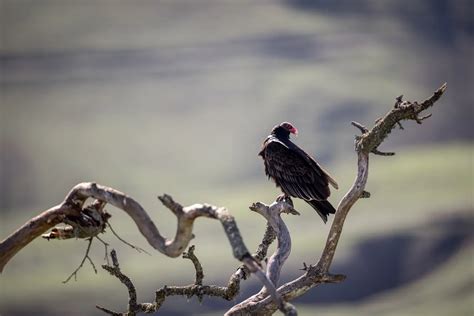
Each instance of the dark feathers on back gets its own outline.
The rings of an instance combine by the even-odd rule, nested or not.
[[[263,158],[265,166],[265,172],[268,177],[273,179],[277,186],[281,188],[284,194],[289,196],[303,199],[314,208],[325,222],[327,221],[327,215],[335,213],[335,208],[326,200],[330,196],[329,183],[337,189],[337,183],[325,170],[321,168],[317,162],[289,139],[289,134],[274,133],[275,128],[271,135],[266,138],[261,151],[259,154]]]

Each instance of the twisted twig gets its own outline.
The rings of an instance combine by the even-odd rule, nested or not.
[[[250,209],[258,213],[264,217],[277,236],[277,246],[275,251],[268,261],[266,274],[273,284],[277,285],[280,277],[280,273],[283,266],[291,251],[291,237],[287,227],[281,217],[281,213],[287,213],[295,215],[300,215],[293,207],[293,205],[284,200],[282,201],[277,201],[268,206],[259,202],[253,204]],[[248,306],[268,296],[267,288],[263,287],[260,292],[247,299],[231,308],[225,315],[235,315],[234,311],[238,310],[243,306]],[[285,315],[297,315],[296,308],[292,305],[286,302],[282,302],[283,305],[278,307],[283,311]]]
[[[96,308],[108,314],[118,316],[133,316],[140,312],[149,312],[149,304],[137,304],[137,296],[135,287],[133,283],[126,275],[122,273],[120,268],[115,250],[112,250],[110,254],[113,262],[113,266],[106,265],[102,265],[102,268],[109,272],[112,275],[119,279],[121,283],[126,286],[129,294],[128,311],[125,313],[118,313],[103,307],[97,305]]]
[[[73,276],[76,281],[77,279],[77,275],[78,271],[82,268],[86,260],[87,259],[90,263],[95,273],[97,273],[97,269],[96,269],[95,265],[92,260],[89,256],[89,254],[93,239],[93,237],[90,237],[88,240],[88,245],[84,256],[78,267],[63,281],[63,283],[67,283]]]

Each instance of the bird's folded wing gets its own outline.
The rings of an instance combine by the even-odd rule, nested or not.
[[[272,177],[275,181],[277,185],[281,187],[283,191],[289,195],[306,200],[326,200],[330,193],[328,186],[328,178],[322,169],[316,164],[312,163],[298,151],[292,149],[282,142],[274,138],[267,141],[264,147],[265,170],[268,176]]]

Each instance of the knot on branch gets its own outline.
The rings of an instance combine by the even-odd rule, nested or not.
[[[317,265],[306,265],[306,263],[303,263],[303,267],[304,266],[302,270],[306,271],[306,275],[315,283],[339,283],[345,280],[346,276],[342,274],[331,274],[327,272],[323,269]]]
[[[363,190],[360,196],[360,198],[370,198],[371,196],[370,192],[364,190],[364,192]]]
[[[55,227],[48,233],[42,235],[42,238],[49,240],[52,239],[63,239],[78,238],[82,239],[94,237],[104,232],[109,219],[111,218],[111,215],[104,210],[105,202],[96,200],[88,206],[83,208],[78,214],[73,214],[62,216],[62,222],[67,225]]]

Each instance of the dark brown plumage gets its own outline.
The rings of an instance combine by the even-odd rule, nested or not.
[[[301,198],[313,207],[326,223],[328,214],[334,214],[336,210],[327,200],[330,195],[329,183],[335,188],[338,188],[336,181],[309,155],[290,140],[290,133],[297,134],[297,129],[290,123],[284,122],[279,125],[275,126],[268,137],[264,141],[262,149],[259,154],[263,158],[265,166],[265,172],[268,177],[273,179],[276,184],[283,192],[287,196]]]

